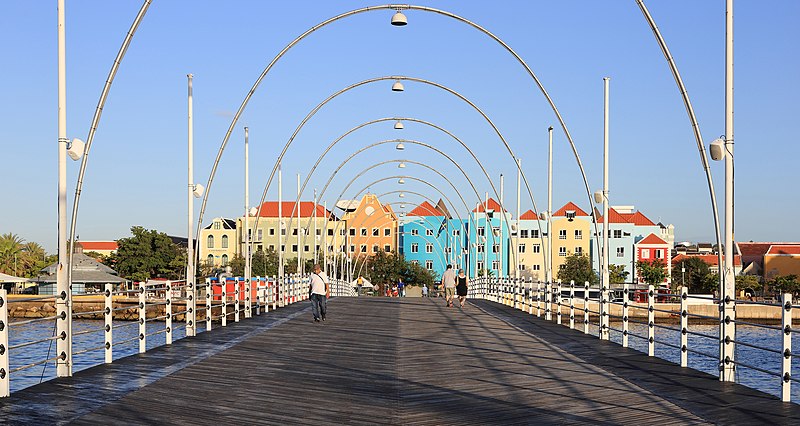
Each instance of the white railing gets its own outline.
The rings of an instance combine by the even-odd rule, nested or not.
[[[698,367],[700,360],[691,365],[689,354],[716,361],[720,371],[727,365],[749,369],[773,377],[780,386],[779,394],[782,401],[791,401],[791,383],[800,380],[792,376],[792,336],[799,331],[793,329],[792,311],[800,306],[793,304],[791,294],[783,294],[780,303],[748,300],[721,300],[712,296],[690,295],[684,286],[677,295],[649,286],[645,288],[632,288],[628,283],[617,289],[609,289],[610,293],[621,295],[603,300],[604,289],[585,283],[537,282],[512,278],[478,278],[471,280],[469,296],[503,304],[574,329],[582,320],[584,333],[589,334],[591,329],[595,329],[599,338],[603,338],[603,330],[624,347],[629,347],[630,337],[645,342],[647,356],[655,356],[657,345],[679,351],[679,364],[683,367]],[[723,326],[730,324],[748,326],[776,333],[780,337],[777,346],[766,346],[750,340],[742,332],[734,339],[721,339]],[[760,306],[771,315],[772,321],[781,321],[779,326],[744,320],[743,310],[753,306]],[[773,362],[756,362],[727,355],[735,352],[736,345],[753,349],[767,355]],[[697,331],[697,324],[701,322],[719,324],[718,331],[713,333]],[[697,349],[698,339],[708,339],[717,350],[712,352]],[[738,318],[724,317],[724,304],[732,304],[738,308]],[[633,332],[631,325],[638,329],[644,328],[647,332]],[[563,321],[561,316],[569,314],[568,321]],[[695,343],[690,347],[690,335]],[[617,326],[610,326],[612,319]]]
[[[72,350],[69,359],[87,366],[89,352],[105,351],[101,362],[110,363],[116,358],[136,352],[123,347],[138,342],[138,352],[143,353],[161,344],[172,344],[176,331],[195,327],[205,321],[205,331],[211,331],[216,324],[225,328],[230,320],[234,322],[307,300],[310,280],[308,275],[293,274],[282,277],[253,277],[249,282],[243,278],[207,279],[194,291],[183,282],[162,281],[139,284],[138,288],[130,290],[116,290],[108,283],[101,294],[71,295],[72,306],[78,302],[91,304],[90,308],[71,314],[75,319],[102,319],[101,325],[86,327],[56,335],[42,328],[41,337],[18,342],[20,334],[14,332],[27,325],[64,320],[57,315],[55,309],[37,310],[37,317],[10,322],[12,306],[21,306],[26,302],[53,306],[61,296],[8,297],[5,290],[0,290],[0,397],[10,396],[12,376],[19,372],[67,358],[67,354],[54,354],[47,350],[47,355],[29,362],[34,346],[50,344],[59,339],[68,340],[78,350]],[[344,280],[332,279],[331,284],[331,296],[356,296],[355,290]],[[103,336],[90,345],[80,339],[99,335]],[[17,356],[26,358],[24,362],[14,362]],[[165,339],[152,339],[163,334]]]

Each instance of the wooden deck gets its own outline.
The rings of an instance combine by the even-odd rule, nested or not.
[[[780,402],[777,398],[739,385],[720,383],[714,377],[605,342],[491,302],[474,301],[465,309],[443,307],[442,299],[337,298],[329,302],[329,321],[313,324],[308,303],[297,304],[152,351],[80,372],[70,379],[58,379],[20,391],[0,402],[0,422],[15,424],[253,424],[638,424],[800,424],[800,405]]]

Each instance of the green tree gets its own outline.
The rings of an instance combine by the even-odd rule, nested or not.
[[[737,290],[745,290],[750,289],[754,291],[758,291],[762,289],[762,284],[757,276],[749,275],[741,275],[735,277],[735,284]]]
[[[646,283],[657,287],[663,283],[668,276],[664,262],[660,259],[654,259],[650,261],[642,260],[636,262],[639,277]]]
[[[792,275],[781,276],[777,276],[769,282],[770,287],[776,291],[782,293],[790,293],[795,296],[800,290],[800,282],[797,275],[792,274]]]
[[[24,240],[15,234],[7,233],[0,236],[0,272],[12,275],[18,273],[19,273],[23,254],[23,246]]]
[[[621,265],[609,264],[609,275],[611,284],[622,284],[626,282],[628,277],[630,273],[627,271],[625,271],[625,266]]]
[[[672,283],[676,288],[686,284],[690,293],[699,294],[710,294],[717,290],[718,284],[709,285],[710,281],[708,276],[710,273],[710,266],[699,257],[688,257],[681,261],[673,263]],[[681,268],[685,269],[682,273]]]
[[[490,269],[479,269],[477,272],[477,277],[483,277],[485,273],[487,275],[485,276],[492,277],[494,276],[494,270]]]
[[[118,246],[117,253],[108,260],[114,265],[121,276],[137,281],[144,281],[150,278],[156,278],[179,279],[185,277],[186,252],[178,246],[164,233],[153,230],[148,230],[138,225],[131,228],[132,237],[117,240]]]
[[[23,257],[24,272],[20,272],[20,276],[31,277],[38,275],[39,271],[53,262],[48,262],[47,254],[43,247],[39,244],[35,242],[25,242],[22,249]]]
[[[279,260],[277,252],[271,249],[267,249],[266,251],[262,250],[256,251],[253,255],[251,261],[251,270],[253,276],[259,276],[263,277],[268,276],[273,276],[277,275],[278,269],[278,260]]]
[[[566,261],[560,265],[556,276],[564,283],[568,283],[573,280],[576,283],[583,283],[587,281],[591,284],[595,284],[599,281],[597,275],[592,268],[590,260],[588,256],[580,254],[572,254],[566,258]]]

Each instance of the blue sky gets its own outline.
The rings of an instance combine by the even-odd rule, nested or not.
[[[194,73],[195,179],[204,184],[234,113],[263,69],[291,40],[319,22],[346,11],[376,4],[361,1],[227,2],[154,1],[121,65],[104,111],[89,159],[77,230],[81,240],[110,240],[128,236],[130,226],[138,225],[176,235],[186,235],[186,73]],[[602,186],[603,76],[611,77],[611,205],[633,205],[653,220],[676,225],[676,241],[712,241],[714,236],[707,188],[689,122],[673,78],[647,24],[634,1],[434,1],[419,4],[448,11],[474,21],[504,40],[531,66],[558,106],[576,143],[593,191]],[[234,217],[243,213],[243,125],[250,128],[251,205],[257,204],[277,155],[306,114],[326,97],[347,86],[370,78],[399,75],[431,80],[460,92],[486,112],[521,159],[540,211],[546,207],[547,126],[554,125],[554,209],[571,200],[590,209],[574,158],[549,106],[522,67],[498,44],[467,25],[434,13],[408,10],[408,27],[389,26],[392,10],[358,14],[327,26],[300,42],[279,61],[253,96],[225,151],[210,196],[204,223],[217,216]],[[793,126],[800,116],[800,57],[798,53],[800,1],[735,2],[736,239],[746,241],[799,241],[800,231],[795,219],[800,203],[795,185],[800,147]],[[4,170],[0,233],[11,232],[55,252],[57,232],[56,1],[0,2],[0,54],[3,58],[0,112]],[[512,161],[489,124],[467,104],[442,89],[407,81],[405,93],[391,93],[391,80],[357,87],[328,102],[302,129],[284,159],[284,195],[294,192],[297,172],[305,177],[325,146],[351,128],[370,120],[401,115],[430,121],[454,133],[474,150],[495,181],[505,173],[506,203],[514,206],[515,174]],[[646,2],[668,43],[689,92],[706,144],[724,133],[724,1],[660,0]],[[141,2],[67,1],[68,135],[85,139],[106,75]],[[400,133],[389,122],[355,131],[334,148],[312,178],[309,188],[322,187],[337,165],[359,147],[381,140],[405,137],[438,146],[466,169],[481,194],[490,188],[473,159],[451,139],[423,125],[408,123]],[[400,153],[387,144],[361,154],[338,173],[325,197],[330,204],[348,181],[368,165],[393,158],[428,162],[465,189],[468,183],[448,161],[433,152],[413,146]],[[357,181],[348,194],[383,176],[401,174],[395,166],[380,166]],[[420,167],[409,166],[402,173],[417,176],[445,191],[452,191],[440,177]],[[711,164],[719,199],[723,199],[723,164]],[[69,162],[70,204],[80,163]],[[369,188],[378,194],[399,188],[388,180]],[[439,198],[429,187],[409,181],[408,189]],[[464,191],[467,202],[475,202],[473,193]],[[532,205],[523,197],[523,211]],[[274,183],[269,198],[277,197]]]

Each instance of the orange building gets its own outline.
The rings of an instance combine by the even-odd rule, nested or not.
[[[340,225],[345,227],[348,238],[348,246],[345,251],[353,257],[373,255],[380,251],[388,253],[397,252],[398,220],[396,215],[390,206],[385,206],[380,202],[375,194],[367,194],[358,202],[353,202],[345,206]]]
[[[800,276],[800,245],[780,245],[776,244],[771,246],[764,256],[764,278],[768,280],[780,276],[795,275]]]

